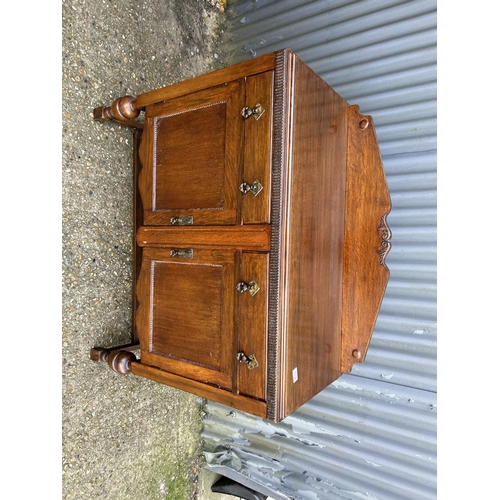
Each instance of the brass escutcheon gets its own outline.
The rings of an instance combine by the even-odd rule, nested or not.
[[[188,248],[190,249],[171,249],[170,252],[170,256],[174,257],[185,258],[193,258],[193,249]]]
[[[171,225],[193,225],[193,217],[191,216],[177,216],[175,217],[171,217],[170,222]]]

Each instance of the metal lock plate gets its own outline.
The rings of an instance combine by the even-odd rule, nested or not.
[[[193,225],[193,217],[191,216],[178,216],[176,217],[171,217],[170,222],[171,225]]]
[[[170,256],[174,257],[185,258],[193,258],[193,249],[187,248],[189,249],[171,249],[170,252]]]

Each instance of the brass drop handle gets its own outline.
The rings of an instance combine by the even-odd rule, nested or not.
[[[250,192],[255,196],[257,196],[263,188],[263,187],[260,182],[256,179],[252,184],[248,184],[247,182],[244,182],[239,186],[239,190],[244,194]]]
[[[241,282],[238,283],[235,289],[241,293],[245,293],[243,292],[248,291],[252,296],[256,294],[260,289],[260,288],[257,283],[253,280],[252,279],[249,283]]]
[[[247,366],[249,370],[251,370],[255,368],[259,365],[257,360],[254,354],[245,355],[243,352],[238,352],[236,357],[239,362],[242,363],[246,363]]]
[[[261,117],[265,110],[260,103],[257,103],[253,108],[249,108],[248,106],[243,107],[241,111],[241,115],[246,119],[252,116],[257,120]]]

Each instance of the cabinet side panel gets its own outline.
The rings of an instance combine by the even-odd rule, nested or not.
[[[346,129],[347,103],[297,57],[295,69],[292,127],[292,158],[289,176],[289,199],[286,247],[288,252],[287,269],[288,320],[287,325],[284,374],[286,403],[285,410],[287,415],[300,406],[340,376],[342,282],[343,272],[343,245],[347,134]]]

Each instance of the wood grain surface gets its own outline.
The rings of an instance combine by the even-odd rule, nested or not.
[[[272,98],[274,72],[270,71],[246,78],[245,86],[246,92],[245,102],[250,108],[260,103],[265,111],[257,121],[252,117],[245,119],[244,160],[244,171],[242,180],[250,184],[257,180],[262,184],[263,190],[256,196],[248,192],[243,198],[242,218],[243,224],[262,223],[270,222],[271,169],[272,131],[273,103]]]
[[[282,367],[285,386],[284,414],[289,414],[324,388],[340,375],[341,326],[344,216],[346,162],[346,117],[347,103],[297,57],[295,61],[294,73],[291,164],[288,173],[288,195],[286,239],[283,243],[287,257],[286,270],[287,323],[285,338],[285,355]]]
[[[382,223],[392,207],[379,150],[372,117],[360,114],[357,104],[349,107],[348,134],[348,161],[346,203],[346,222],[344,240],[344,279],[342,313],[342,371],[349,372],[354,362],[362,362],[365,358],[368,346],[389,277],[389,271],[380,252],[384,253],[389,250],[390,230]]]
[[[283,50],[130,99],[114,101],[115,115],[120,102],[130,117],[140,108],[146,111],[143,133],[136,132],[135,264],[136,273],[135,330],[131,333],[141,346],[141,362],[123,355],[122,369],[274,421],[282,420],[358,363],[364,360],[389,275],[385,262],[391,234],[386,220],[391,204],[372,120],[342,98],[290,50]],[[257,179],[264,187],[258,195],[240,192],[240,183],[251,184]],[[258,102],[265,110],[258,120],[241,112],[244,106],[253,108]],[[191,216],[193,225],[172,225],[172,217]],[[253,279],[261,289],[253,296],[245,288]],[[245,361],[252,354],[259,366],[249,369]],[[102,348],[92,350],[95,361],[104,357]],[[107,119],[108,112],[100,111],[96,119]]]
[[[234,346],[236,341],[235,318],[235,284],[236,253],[231,251],[211,250],[194,250],[192,258],[180,258],[171,255],[169,250],[144,248],[142,266],[137,287],[139,306],[136,317],[136,323],[140,341],[142,362],[194,379],[231,389],[232,385],[235,357]]]
[[[139,246],[144,247],[160,247],[225,248],[239,250],[269,251],[270,245],[270,225],[236,225],[234,226],[186,226],[182,227],[174,226],[140,226],[137,232],[136,239]]]

